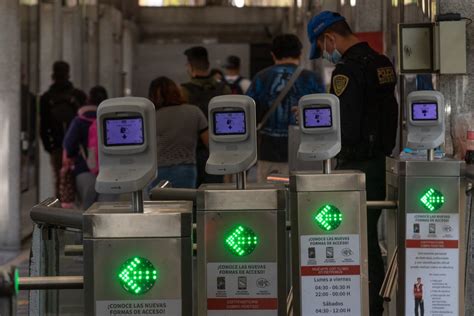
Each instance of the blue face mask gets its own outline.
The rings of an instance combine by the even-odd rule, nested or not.
[[[340,62],[342,58],[342,54],[335,48],[333,52],[330,54],[326,49],[326,38],[324,38],[324,48],[322,56],[322,58],[327,60],[328,61],[333,64],[336,64]]]

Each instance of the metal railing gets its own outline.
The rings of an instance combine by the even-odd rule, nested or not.
[[[82,210],[75,210],[60,208],[59,200],[55,198],[48,198],[31,209],[30,216],[35,224],[32,241],[30,263],[30,277],[26,278],[20,278],[19,283],[20,289],[23,289],[21,285],[27,286],[30,291],[29,296],[29,316],[59,315],[59,294],[58,289],[67,289],[71,287],[63,280],[72,281],[59,276],[59,243],[58,230],[65,230],[82,231]],[[46,283],[53,284],[59,280],[63,281],[62,287],[56,286],[47,287]]]
[[[196,202],[197,195],[198,189],[167,188],[157,187],[151,191],[151,200],[183,200]],[[398,205],[397,201],[386,201],[367,201],[367,209],[397,209]]]
[[[84,284],[84,280],[83,276],[52,276],[48,277],[20,277],[18,280],[18,290],[42,290],[65,289],[83,289]]]
[[[82,230],[82,217],[83,210],[79,210],[67,209],[56,207],[59,201],[55,198],[54,200],[50,198],[39,204],[33,207],[30,212],[30,217],[37,225],[44,226],[59,228],[70,228],[75,229]]]

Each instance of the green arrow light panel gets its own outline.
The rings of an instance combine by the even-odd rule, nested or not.
[[[317,210],[317,214],[314,218],[315,221],[320,228],[327,231],[331,231],[339,227],[342,222],[343,218],[342,214],[339,209],[332,205],[326,204]]]
[[[233,254],[237,256],[244,256],[248,255],[254,251],[259,242],[259,238],[250,228],[240,225],[238,225],[227,235],[225,240],[225,244],[228,250]]]
[[[128,292],[136,295],[140,295],[145,293],[149,291],[154,285],[158,277],[158,272],[153,265],[148,259],[141,257],[133,257],[124,262],[120,268],[118,276],[121,286]]]
[[[443,194],[439,191],[432,188],[430,188],[421,196],[420,201],[425,208],[429,211],[433,212],[439,209],[443,206],[445,202],[445,198]]]

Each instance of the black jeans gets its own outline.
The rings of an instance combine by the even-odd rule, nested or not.
[[[378,240],[378,232],[377,225],[381,214],[381,210],[369,210],[367,214],[367,235],[368,249],[369,271],[369,294],[370,316],[382,316],[383,312],[383,299],[379,294],[385,275],[384,265]],[[344,170],[359,170],[365,173],[366,175],[367,200],[385,200],[385,156],[382,155],[373,159],[360,161],[356,161],[338,160],[337,169]]]
[[[423,299],[416,299],[415,297],[415,316],[424,316],[424,303]],[[420,313],[418,311],[419,309]]]

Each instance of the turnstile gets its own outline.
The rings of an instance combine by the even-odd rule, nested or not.
[[[419,315],[423,310],[425,315],[448,315],[459,316],[464,315],[465,257],[465,219],[464,162],[448,159],[442,159],[430,161],[394,159],[388,158],[386,163],[387,177],[387,193],[389,200],[399,200],[397,224],[398,230],[398,268],[397,315]]]
[[[367,225],[366,207],[365,175],[360,172],[338,171],[330,174],[320,174],[305,172],[298,172],[290,175],[290,193],[292,228],[292,239],[294,311],[294,316],[331,315],[369,316],[368,295]]]
[[[162,202],[144,202],[144,213],[130,213],[130,204],[125,202],[109,203],[95,203],[84,215],[84,263],[85,315],[109,315],[192,315],[192,202],[182,202],[164,201]]]
[[[467,246],[466,253],[467,260],[466,261],[466,291],[465,314],[470,315],[474,314],[474,218],[472,215],[474,212],[473,191],[474,179],[474,164],[466,164],[466,179],[468,192],[467,193],[467,198],[466,202],[467,208],[467,224],[469,228],[466,231]]]
[[[252,188],[245,190],[239,190],[217,186],[206,185],[199,188],[197,200],[197,266],[198,315],[221,316],[225,315],[280,316],[286,315],[286,249],[285,190],[273,188]]]

